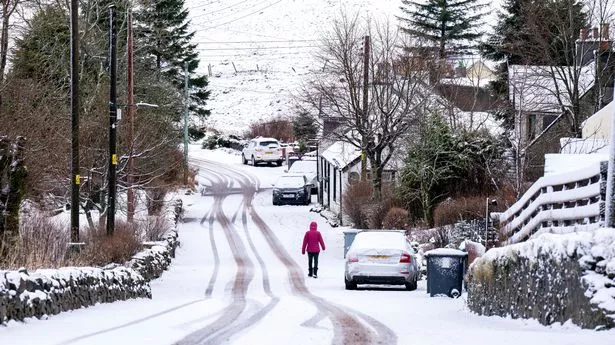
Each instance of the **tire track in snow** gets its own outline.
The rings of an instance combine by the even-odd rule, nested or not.
[[[303,274],[301,269],[288,253],[277,237],[251,205],[257,189],[252,183],[256,178],[244,171],[218,163],[216,171],[225,170],[234,174],[239,179],[244,191],[244,203],[253,221],[265,238],[271,249],[279,259],[287,268],[292,290],[297,294],[309,300],[316,306],[320,313],[326,314],[330,319],[334,327],[332,344],[364,345],[375,344],[397,344],[397,336],[390,328],[373,318],[341,306],[336,305],[310,293],[306,286]],[[203,159],[203,163],[214,164]],[[356,316],[360,316],[363,320],[359,320]]]
[[[240,203],[241,221],[248,244],[251,250],[254,254],[261,269],[262,273],[262,283],[265,293],[269,296],[270,300],[268,304],[252,315],[248,318],[240,322],[230,325],[225,329],[219,332],[214,336],[210,338],[202,344],[215,345],[225,342],[228,342],[231,338],[239,336],[244,331],[252,326],[265,317],[278,303],[280,299],[271,292],[268,270],[263,259],[258,252],[250,234],[248,226],[247,213],[245,199]],[[239,211],[233,216],[233,224]]]
[[[247,222],[247,210],[245,199],[239,204],[239,209],[233,216],[232,222],[224,213],[222,205],[230,190],[238,181],[227,175],[221,174],[215,169],[202,166],[200,167],[215,177],[211,179],[214,198],[214,206],[209,217],[210,231],[213,231],[213,216],[223,228],[238,268],[233,285],[231,290],[234,300],[222,313],[218,319],[201,330],[194,332],[175,344],[218,344],[240,334],[240,332],[252,326],[270,312],[279,301],[279,297],[275,296],[271,291],[268,271],[263,259],[259,254],[250,235]],[[259,264],[263,273],[263,278],[262,282],[264,291],[271,298],[269,303],[242,321],[237,321],[244,312],[247,305],[246,300],[247,288],[253,277],[253,267],[252,263],[245,253],[243,243],[236,233],[233,225],[240,210],[242,215],[242,224],[247,241]],[[202,224],[207,219],[207,215],[201,220]]]

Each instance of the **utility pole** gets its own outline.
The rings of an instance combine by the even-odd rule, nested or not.
[[[134,181],[134,169],[133,149],[134,127],[136,108],[134,104],[134,78],[133,65],[134,61],[133,42],[132,19],[132,13],[130,9],[128,10],[127,45],[127,108],[126,108],[128,127],[127,132],[127,141],[129,148],[127,179],[127,221],[132,223],[135,211],[135,199],[133,187]]]
[[[615,227],[615,156],[615,111],[612,115],[611,124],[612,124],[611,135],[609,153],[609,157],[607,175],[606,206],[605,204],[605,227],[611,228]],[[615,96],[615,89],[614,91],[614,98]]]
[[[189,79],[188,62],[186,61],[184,65],[185,73],[184,98],[184,117],[183,121],[184,143],[184,185],[187,185],[188,155],[188,123],[189,101]]]
[[[109,84],[109,148],[108,181],[107,226],[107,235],[113,235],[115,222],[116,190],[116,167],[117,163],[116,142],[117,110],[117,98],[116,94],[117,72],[117,44],[116,21],[116,9],[114,4],[109,7],[110,26],[109,39],[109,73],[110,77]]]
[[[72,139],[71,150],[72,154],[71,163],[71,242],[75,243],[79,242],[79,187],[80,183],[79,164],[79,70],[79,43],[78,20],[78,0],[71,0],[70,12],[71,50],[70,54],[71,66],[71,72],[70,76],[71,82],[71,125]]]
[[[370,44],[370,36],[364,36],[364,65],[363,69],[364,74],[363,87],[363,97],[362,122],[361,126],[364,131],[366,128],[366,124],[368,120],[368,99],[369,77]],[[366,180],[367,165],[366,162],[367,133],[363,132],[361,140],[361,179],[362,181]]]

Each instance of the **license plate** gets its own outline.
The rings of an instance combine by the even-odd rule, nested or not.
[[[274,153],[271,151],[267,151],[263,153],[266,155],[270,155]]]
[[[390,256],[382,255],[370,255],[369,257],[370,261],[374,261],[379,262],[387,261],[389,257]]]
[[[282,196],[285,198],[294,198],[295,195],[293,194],[283,194]]]

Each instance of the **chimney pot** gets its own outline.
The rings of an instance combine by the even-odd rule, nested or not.
[[[602,26],[602,39],[606,41],[610,40],[609,25],[609,23],[603,23]]]
[[[599,33],[599,29],[596,27],[594,27],[593,30],[593,38],[594,40],[599,39],[600,39]]]

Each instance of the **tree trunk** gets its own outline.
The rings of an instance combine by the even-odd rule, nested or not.
[[[2,248],[2,242],[4,234],[4,211],[6,204],[6,196],[2,192],[9,189],[5,187],[5,182],[8,176],[8,170],[10,159],[9,140],[5,137],[0,137],[0,248]]]
[[[2,246],[0,250],[0,258],[8,258],[11,253],[15,250],[19,237],[19,213],[21,202],[23,198],[25,190],[25,182],[27,174],[27,170],[24,164],[24,153],[23,155],[25,140],[23,137],[18,137],[16,142],[13,146],[12,152],[12,161],[9,173],[7,199],[4,214],[4,229],[2,241]]]

